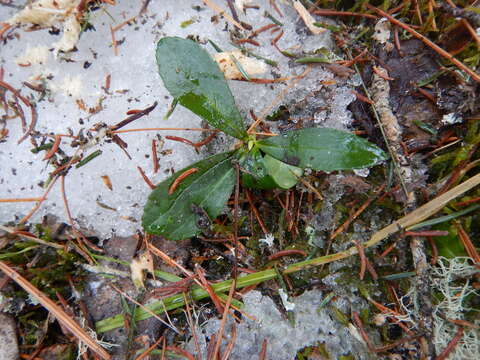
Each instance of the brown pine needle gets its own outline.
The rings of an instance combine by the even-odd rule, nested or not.
[[[228,313],[233,296],[235,287],[236,287],[236,279],[233,279],[229,292],[229,293],[226,305],[225,304],[223,315],[218,333],[218,337],[213,354],[212,359],[216,359],[220,349],[220,346],[222,342],[224,330],[227,318]]]
[[[34,236],[34,235],[27,232],[16,230],[6,226],[2,225],[0,225],[0,230],[7,232],[11,234],[28,240],[33,241],[39,244],[52,247],[58,249],[64,249],[64,246],[56,243],[50,242],[48,242]]]
[[[27,222],[34,214],[40,207],[43,202],[47,197],[50,191],[53,187],[58,179],[58,176],[55,176],[51,181],[41,199],[37,203],[30,211],[28,214],[19,221],[19,224],[23,224]]]
[[[444,350],[436,358],[436,360],[443,360],[447,359],[449,355],[454,349],[457,344],[461,339],[463,336],[464,331],[463,327],[459,327],[455,335]]]
[[[59,147],[61,140],[61,136],[59,135],[55,135],[54,142],[54,143],[51,149],[48,151],[43,159],[43,160],[47,160],[51,158],[57,151]]]
[[[141,360],[148,356],[159,344],[164,338],[162,335],[159,339],[146,350],[135,359],[136,360]]]
[[[268,345],[267,339],[264,339],[262,343],[262,347],[259,356],[259,360],[264,360],[266,359],[267,351],[267,343]]]
[[[353,315],[353,319],[363,339],[367,345],[367,346],[370,351],[374,351],[375,348],[368,335],[366,332],[358,313],[354,311],[352,314]]]
[[[332,240],[336,238],[339,234],[345,231],[349,226],[371,203],[383,190],[385,188],[385,184],[383,184],[368,200],[344,222],[332,235],[330,239]]]
[[[235,324],[236,323],[233,323],[231,333],[230,335],[231,339],[226,348],[223,354],[222,359],[223,360],[228,360],[234,348],[237,337],[237,328]]]
[[[123,22],[119,24],[112,28],[113,32],[115,32],[119,30],[123,27],[131,22],[135,21],[135,20],[137,16],[133,16],[132,18],[128,19]]]
[[[340,11],[328,10],[318,9],[320,10],[315,10],[314,9],[313,14],[324,16],[346,16],[363,17],[373,19],[377,19],[378,17],[374,15],[368,14],[351,12],[347,11]]]
[[[206,279],[204,270],[197,264],[195,270],[204,290],[207,291],[215,306],[219,314],[223,313],[225,310],[220,299]]]
[[[360,257],[361,263],[360,271],[359,276],[360,280],[363,280],[365,274],[367,261],[363,246],[360,244],[358,240],[354,240],[354,242],[356,246]]]
[[[183,292],[184,304],[185,302],[186,308],[187,322],[191,330],[194,341],[196,354],[196,358],[198,359],[202,359],[203,357],[201,349],[198,341],[198,337],[196,333],[196,327],[192,317],[191,309],[190,308],[189,301],[185,292]]]
[[[190,131],[211,132],[217,132],[219,131],[215,129],[195,128],[140,128],[136,129],[118,130],[112,131],[113,134],[124,133],[128,133],[146,131]]]
[[[256,208],[252,198],[251,194],[249,190],[245,189],[245,193],[248,201],[253,212],[261,228],[265,235],[269,233],[269,232],[264,223],[263,220],[260,215],[257,208]]]
[[[143,169],[139,166],[137,166],[137,168],[140,174],[145,182],[150,188],[150,189],[154,190],[156,187],[152,182],[146,175]]]
[[[477,47],[480,47],[480,38],[476,31],[470,24],[467,19],[462,19],[461,21],[463,22],[466,28],[467,28],[471,35],[473,37],[477,44]]]
[[[112,43],[114,51],[114,55],[117,56],[118,56],[118,50],[117,43],[114,30],[112,26],[110,24],[110,30]]]
[[[470,238],[459,222],[455,222],[455,226],[456,228],[461,241],[466,251],[469,256],[477,266],[480,266],[480,256]]]
[[[152,153],[153,170],[155,174],[156,173],[157,173],[160,167],[159,161],[157,153],[157,143],[155,139],[152,139],[151,149]]]
[[[168,195],[172,195],[175,191],[179,184],[186,178],[200,169],[196,168],[190,168],[184,172],[174,180],[169,188],[168,193]]]
[[[37,198],[8,198],[0,199],[0,203],[7,203],[14,202],[12,203],[23,202],[37,202],[42,201],[43,198],[39,197],[41,198],[35,197]]]

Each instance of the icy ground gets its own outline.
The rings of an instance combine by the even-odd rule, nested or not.
[[[267,339],[267,354],[266,359],[285,360],[294,359],[298,351],[308,346],[323,344],[330,358],[337,359],[344,355],[355,354],[357,359],[368,359],[370,355],[365,352],[365,348],[359,335],[357,339],[352,339],[352,328],[346,327],[333,318],[328,306],[324,306],[322,302],[326,294],[319,290],[313,290],[306,292],[293,300],[294,307],[290,314],[291,320],[280,313],[272,299],[268,296],[264,296],[258,291],[252,291],[246,294],[243,298],[245,312],[255,319],[255,322],[246,318],[240,324],[236,324],[237,328],[235,344],[230,358],[239,360],[252,358],[256,359],[261,351],[263,341]],[[206,346],[205,337],[209,338],[218,332],[221,320],[211,319],[197,331],[202,354],[206,358]],[[229,321],[225,332],[226,338],[223,344],[225,347],[231,340],[233,321]],[[351,305],[342,300],[336,302],[335,306],[348,309]],[[192,353],[196,352],[194,341],[190,340],[187,347]],[[350,298],[350,302],[360,307],[359,298]]]
[[[143,2],[119,0],[115,6],[106,6],[90,14],[90,21],[95,30],[82,32],[77,51],[54,58],[51,47],[60,37],[48,29],[30,32],[17,28],[7,42],[0,43],[0,64],[4,70],[4,80],[37,105],[38,121],[35,129],[40,134],[52,134],[77,134],[82,128],[85,135],[97,122],[112,125],[125,118],[128,110],[145,108],[158,100],[158,106],[153,112],[129,125],[125,129],[157,127],[202,127],[201,120],[187,110],[178,107],[168,121],[163,118],[172,100],[158,76],[154,53],[156,42],[164,36],[195,36],[212,55],[215,51],[206,40],[211,40],[225,51],[234,50],[230,37],[234,27],[200,1],[174,0],[151,1],[146,12],[115,33],[118,43],[118,55],[114,55],[110,28],[139,14]],[[115,233],[120,236],[130,235],[141,229],[140,220],[143,206],[150,191],[137,169],[139,165],[151,180],[156,183],[207,154],[196,154],[191,146],[164,139],[165,134],[184,137],[196,142],[202,139],[202,133],[182,131],[145,131],[121,134],[121,138],[127,143],[132,160],[114,143],[100,142],[85,154],[101,149],[103,153],[83,167],[71,169],[65,179],[65,190],[72,216],[77,225],[105,239]],[[31,154],[32,145],[29,139],[17,144],[23,133],[19,118],[13,118],[11,110],[6,117],[5,109],[0,107],[0,127],[8,129],[8,137],[0,142],[0,199],[42,197],[47,179],[54,167],[43,159],[45,152]],[[337,79],[321,66],[314,66],[308,76],[286,92],[282,101],[292,107],[302,100],[306,100],[292,115],[294,122],[308,116],[321,126],[344,128],[352,119],[346,107],[354,98],[347,83],[352,80]],[[281,20],[283,35],[277,44],[280,49],[302,54],[333,46],[329,31],[319,35],[311,34],[292,6],[285,2],[277,2],[283,17],[276,13],[267,0],[256,0],[261,9],[248,9],[245,13],[239,12],[240,19],[257,29],[272,22],[264,15],[266,11]],[[231,81],[232,92],[247,121],[251,121],[248,115],[250,108],[258,114],[278,97],[289,83],[265,84]],[[289,77],[301,74],[305,69],[304,65],[295,64],[270,44],[279,33],[263,32],[256,39],[262,46],[245,45],[252,51],[279,63],[277,67],[269,66],[264,78]],[[44,215],[54,215],[59,221],[68,222],[58,180],[46,200],[30,221],[39,223]],[[4,203],[0,204],[0,223],[17,221],[29,212],[35,203]],[[155,174],[153,170],[151,143],[160,135],[164,148],[157,150],[161,169]],[[71,147],[71,139],[63,136],[60,149],[69,156],[73,155],[76,149]],[[23,85],[23,81],[47,87],[46,98]],[[0,5],[0,22],[9,18],[18,10]],[[102,176],[111,179],[112,191],[105,185]],[[104,90],[107,75],[111,76],[110,90]],[[29,108],[24,108],[26,116],[30,121]],[[89,107],[102,110],[92,114]],[[39,135],[36,140],[41,144],[43,136]]]

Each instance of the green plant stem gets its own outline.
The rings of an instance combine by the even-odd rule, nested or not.
[[[148,309],[156,314],[162,314],[165,310],[169,311],[184,306],[184,298],[182,293],[181,293],[162,299],[164,300],[154,302],[147,306]],[[237,279],[237,289],[243,288],[247,286],[260,283],[275,278],[277,275],[274,269],[269,269],[241,277]],[[97,332],[102,333],[120,327],[124,326],[124,316],[121,314],[102,320],[96,323]],[[192,299],[196,301],[209,297],[208,292],[197,286],[193,286],[190,294]],[[229,280],[211,285],[215,293],[220,293],[227,292],[229,289],[233,280]],[[152,316],[152,315],[139,307],[135,313],[134,320],[138,321],[146,319]]]
[[[295,60],[296,63],[304,64],[315,63],[331,63],[327,58],[323,57],[304,57]]]

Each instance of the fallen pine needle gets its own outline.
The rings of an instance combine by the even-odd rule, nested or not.
[[[190,131],[211,132],[217,132],[219,131],[215,129],[195,128],[140,128],[138,129],[137,129],[115,130],[111,132],[115,134],[122,133],[128,133],[146,131]]]
[[[34,236],[34,235],[27,232],[17,230],[1,225],[0,226],[0,230],[2,230],[14,235],[33,241],[38,243],[39,244],[48,246],[53,247],[59,249],[64,249],[64,246],[52,242],[48,242]]]
[[[174,180],[170,187],[168,191],[168,195],[172,195],[175,191],[178,186],[185,178],[199,170],[198,168],[192,168],[188,170],[187,170],[184,172]]]
[[[140,360],[144,359],[144,358],[149,356],[149,355],[159,344],[164,338],[162,335],[159,339],[146,350],[138,356],[135,360]]]
[[[217,356],[219,352],[220,346],[222,342],[225,325],[232,298],[233,298],[234,290],[236,286],[236,282],[235,278],[232,282],[229,292],[228,299],[226,305],[225,304],[223,315],[218,333],[218,339],[216,343],[212,359],[216,359]]]
[[[442,360],[447,359],[449,355],[454,349],[457,344],[461,339],[463,337],[463,333],[464,333],[463,327],[459,327],[455,335],[444,350],[436,358],[436,360]]]
[[[363,280],[365,274],[367,261],[364,249],[358,240],[355,240],[354,242],[357,248],[357,250],[359,254],[361,262],[361,266],[359,276],[360,280]]]
[[[145,182],[150,188],[150,189],[154,190],[156,187],[152,182],[146,175],[143,169],[139,166],[137,166],[137,168],[140,174]]]
[[[42,201],[42,198],[7,198],[5,199],[0,199],[0,203],[18,202],[37,202]]]

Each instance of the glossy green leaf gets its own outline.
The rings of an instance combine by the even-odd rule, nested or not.
[[[211,125],[236,138],[245,139],[247,135],[242,118],[237,108],[233,97],[223,74],[219,69],[216,63],[200,45],[190,40],[176,37],[165,37],[160,40],[157,45],[156,57],[160,75],[166,88],[179,103],[204,119]]]
[[[266,154],[264,158],[264,163],[268,173],[273,179],[278,186],[283,189],[288,189],[295,185],[298,181],[299,177],[303,176],[303,169],[287,164],[276,159]]]
[[[337,170],[358,169],[369,167],[374,165],[387,158],[386,154],[378,147],[364,139],[347,132],[334,129],[324,128],[307,128],[309,129],[294,130],[278,136],[262,140],[258,142],[258,146],[266,153],[279,160],[291,165],[299,167],[304,169],[309,168],[328,172]]]
[[[205,230],[204,218],[212,219],[218,216],[222,211],[233,190],[235,183],[235,173],[232,163],[232,152],[215,155],[198,162],[186,168],[176,172],[173,176],[159,184],[151,193],[145,206],[142,221],[144,229],[150,233],[163,236],[171,240],[181,240],[198,234]],[[194,168],[199,169],[180,181],[174,192],[169,196],[169,190],[176,179],[187,171]]]
[[[278,186],[270,175],[269,175],[264,163],[264,158],[260,151],[256,151],[255,153],[249,153],[244,156],[240,161],[241,169],[242,173],[241,174],[242,186],[247,188],[264,189],[273,189],[278,187]]]
[[[247,188],[266,189],[271,189],[278,188],[287,189],[292,187],[298,182],[298,178],[303,175],[303,170],[299,168],[284,163],[268,155],[264,155],[259,151],[247,154],[241,161],[242,171],[242,185]]]

